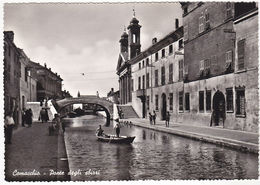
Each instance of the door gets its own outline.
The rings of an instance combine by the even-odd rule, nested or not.
[[[165,120],[166,118],[167,105],[166,96],[164,92],[162,95],[162,102],[161,106],[162,104],[161,112],[161,116],[162,120]]]
[[[225,99],[224,95],[221,91],[217,91],[214,95],[213,100],[213,109],[212,116],[213,126],[224,126],[225,116]]]

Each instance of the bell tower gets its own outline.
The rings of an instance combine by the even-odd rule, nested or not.
[[[128,52],[128,33],[127,35],[126,30],[124,26],[124,31],[122,35],[121,34],[121,39],[119,40],[120,44],[120,51],[121,53]]]
[[[141,25],[137,24],[140,22],[135,18],[135,10],[133,10],[133,17],[131,21],[130,20],[130,25],[127,27],[128,31],[128,40],[129,48],[128,46],[129,51],[129,55],[130,59],[134,58],[136,56],[141,52],[140,37],[140,31]]]

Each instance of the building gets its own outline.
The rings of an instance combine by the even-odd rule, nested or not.
[[[132,105],[134,109],[138,116],[144,118],[148,118],[149,113],[155,111],[159,120],[165,120],[167,111],[171,114],[172,117],[175,117],[178,111],[178,107],[176,103],[177,96],[179,91],[183,89],[183,71],[183,51],[184,53],[183,44],[183,27],[179,27],[178,20],[176,18],[176,26],[175,30],[170,33],[163,38],[159,42],[155,37],[152,41],[152,45],[145,50],[141,52],[138,56],[134,58],[130,61],[131,65],[132,77]]]
[[[20,54],[20,58],[21,68],[20,87],[20,100],[21,110],[25,109],[26,107],[26,103],[29,102],[36,102],[36,97],[37,93],[36,88],[36,81],[30,74],[30,70],[29,66],[30,60],[27,56],[22,49],[18,49]]]
[[[111,88],[111,90],[108,94],[107,92],[107,98],[106,99],[116,104],[119,104],[119,91],[114,91],[114,88]]]
[[[258,128],[258,101],[256,106],[251,106],[250,103],[254,103],[250,97],[253,93],[258,99],[257,88],[257,77],[250,78],[250,75],[258,71],[257,64],[258,50],[248,49],[252,47],[258,48],[257,43],[257,28],[254,26],[257,25],[257,13],[249,19],[243,18],[241,22],[239,17],[246,16],[247,12],[257,11],[256,3],[208,2],[210,3],[196,2],[189,2],[185,3],[181,3],[183,11],[184,49],[184,82],[183,91],[179,91],[179,114],[176,118],[176,122],[185,122],[185,124],[196,124],[202,126],[221,126],[225,128],[257,132]],[[241,61],[248,62],[250,70],[243,66]],[[247,48],[247,57],[244,55]],[[196,122],[193,121],[196,117]],[[244,70],[247,72],[240,72]]]
[[[15,124],[19,124],[21,110],[20,103],[20,84],[21,68],[21,64],[19,59],[20,53],[19,55],[19,51],[14,42],[14,35],[13,31],[4,31],[4,108],[5,114],[8,112],[12,111]]]
[[[37,94],[37,101],[43,102],[44,100],[53,99],[62,99],[63,94],[62,91],[62,83],[63,79],[58,74],[51,71],[51,68],[47,68],[47,65],[42,66],[38,63],[37,63],[30,61],[30,64],[29,62],[31,76],[37,80],[37,86],[36,84]]]

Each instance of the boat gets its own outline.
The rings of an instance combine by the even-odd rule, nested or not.
[[[115,135],[110,135],[104,134],[101,136],[97,136],[96,134],[96,136],[98,140],[99,141],[111,143],[127,144],[128,144],[132,143],[135,138],[135,136],[122,136],[118,137]]]

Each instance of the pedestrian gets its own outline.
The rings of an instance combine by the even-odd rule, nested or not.
[[[26,124],[29,126],[27,127],[31,127],[32,123],[32,119],[33,115],[31,108],[27,110],[26,111],[25,115],[26,119]]]
[[[118,122],[115,127],[116,131],[116,135],[119,139],[120,131],[120,126]]]
[[[49,110],[45,109],[45,122],[48,122],[49,120],[48,111]]]
[[[149,117],[150,125],[152,125],[153,117],[150,111],[149,113]]]
[[[4,124],[5,140],[5,144],[11,144],[12,134],[13,128],[15,124],[14,120],[12,116],[12,111],[11,111],[7,113],[5,117]]]
[[[40,122],[40,119],[43,124],[45,117],[45,112],[43,107],[40,111],[39,117],[38,119]]]
[[[103,136],[104,132],[104,131],[101,126],[100,124],[98,128],[96,131],[96,135],[99,136]]]
[[[170,115],[169,111],[167,111],[166,116],[166,121],[165,124],[166,122],[166,127],[169,127]]]
[[[155,126],[156,122],[156,115],[157,117],[155,110],[153,110],[153,115],[152,116],[154,124]]]
[[[26,117],[26,112],[25,114],[26,110],[27,109],[23,108],[22,113],[22,127],[25,127]]]

